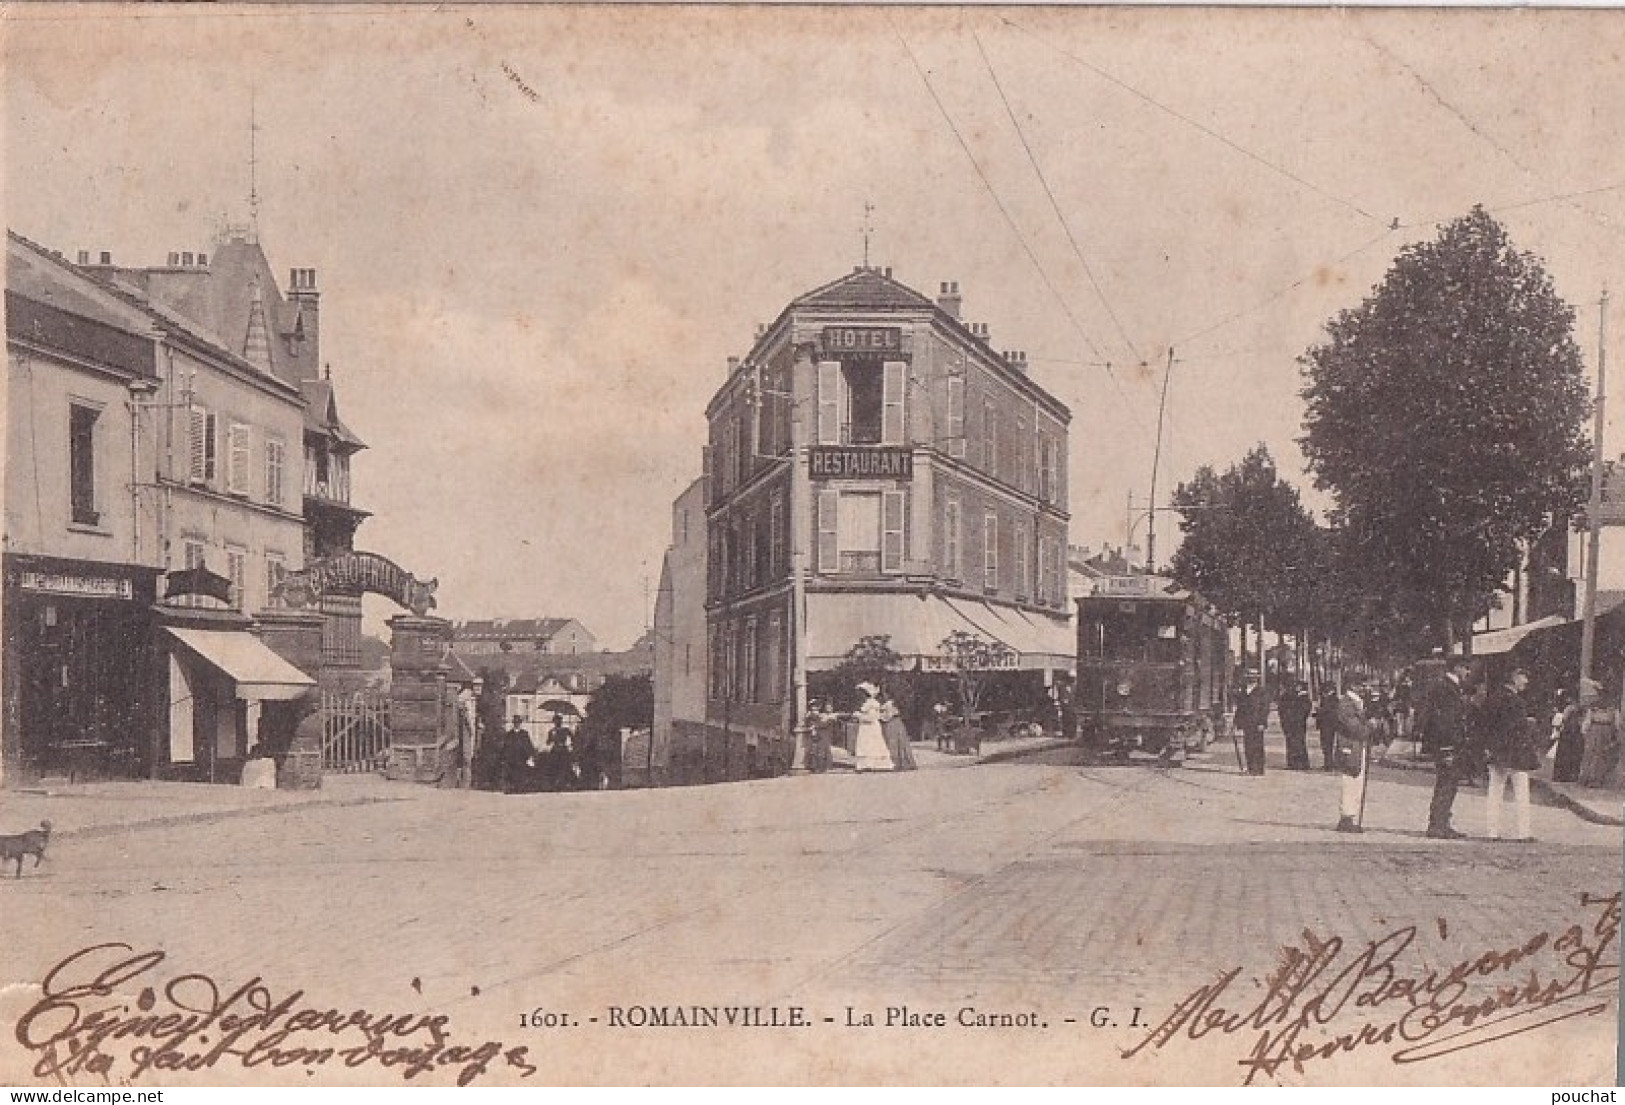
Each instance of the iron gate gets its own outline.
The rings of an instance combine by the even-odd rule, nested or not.
[[[333,773],[365,773],[383,770],[388,761],[390,742],[389,694],[387,689],[347,693],[323,692],[321,699],[323,726],[322,770]]]

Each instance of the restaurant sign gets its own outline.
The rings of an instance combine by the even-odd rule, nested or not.
[[[20,575],[21,586],[24,590],[51,594],[80,597],[132,599],[133,587],[131,580],[101,576],[89,576],[37,571],[23,571]]]
[[[822,330],[822,348],[826,353],[902,354],[902,329],[898,327],[828,326]]]
[[[819,445],[811,447],[809,458],[810,477],[816,480],[845,479],[891,479],[906,480],[912,478],[912,451],[904,447],[864,447]]]

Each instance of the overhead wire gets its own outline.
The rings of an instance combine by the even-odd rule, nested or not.
[[[1135,362],[1143,359],[1106,294],[1092,267],[1084,255],[1029,142],[978,33],[973,30],[972,35],[992,83],[997,92],[1016,134],[1075,255],[1096,294],[1117,330],[1119,336]]]
[[[1346,208],[1370,221],[1379,222],[1384,221],[1349,198],[1335,194],[1244,146],[1213,128],[1179,111],[1097,65],[1063,48],[1050,39],[1036,34],[1006,16],[1000,16],[1004,23],[1135,97],[1216,141],[1240,155],[1322,198]]]
[[[936,107],[998,209],[1011,228],[1018,242],[1045,284],[1085,343],[1103,365],[1106,373],[1131,415],[1138,419],[1138,413],[1109,361],[1089,335],[1051,278],[1024,235],[1015,219],[989,178],[936,90],[922,64],[900,29],[888,18],[889,24]]]
[[[1414,66],[1364,30],[1356,29],[1355,35],[1383,59],[1403,71],[1432,101],[1453,118],[1466,130],[1533,181],[1545,183],[1540,175],[1515,152],[1480,125],[1453,101],[1446,99],[1430,81]],[[1550,196],[1543,202],[1559,202],[1609,230],[1618,233],[1623,229],[1605,214],[1574,201],[1578,196],[1592,193],[1586,192]],[[1504,211],[1527,205],[1498,208]]]
[[[1306,284],[1314,275],[1329,266],[1317,265],[1313,269],[1254,304],[1234,312],[1209,325],[1175,340],[1172,345],[1179,347],[1196,341],[1262,310]],[[1332,267],[1342,265],[1375,246],[1401,228],[1396,224],[1330,263]]]

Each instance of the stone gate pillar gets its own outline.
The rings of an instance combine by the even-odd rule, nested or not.
[[[260,740],[278,760],[277,785],[280,789],[319,789],[322,781],[323,735],[319,687],[292,701],[269,701],[263,704],[260,723]],[[320,681],[323,668],[322,652],[324,617],[316,611],[296,609],[266,609],[256,615],[254,630],[266,646],[309,676]]]
[[[442,659],[452,638],[452,622],[442,618],[402,614],[387,621],[392,634],[390,709],[391,744],[387,774],[390,779],[434,783],[450,765],[441,765],[439,752],[446,669]]]

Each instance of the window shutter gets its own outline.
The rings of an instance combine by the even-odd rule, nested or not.
[[[906,510],[906,493],[901,491],[883,492],[882,553],[882,571],[897,572],[902,570],[904,555],[904,533]]]
[[[821,573],[833,573],[838,571],[837,521],[839,505],[839,492],[821,489],[818,494],[818,517],[817,570]]]
[[[983,469],[991,476],[998,477],[998,414],[993,400],[990,396],[983,403],[983,448],[982,453]]]
[[[985,516],[984,543],[985,575],[984,584],[987,589],[996,589],[998,585],[998,516],[992,512],[987,512]]]
[[[248,426],[240,423],[231,423],[228,430],[228,451],[227,490],[234,494],[245,495],[249,492],[250,476],[250,430]]]
[[[944,573],[950,579],[960,579],[960,508],[957,500],[950,499],[945,502],[944,515]]]
[[[818,365],[818,444],[840,444],[841,384],[841,364],[835,361],[821,361]]]
[[[882,443],[890,445],[904,444],[905,422],[906,362],[888,361],[884,363]]]
[[[949,455],[962,460],[966,454],[965,427],[965,380],[959,377],[950,377],[947,381],[947,447]]]
[[[208,449],[207,444],[209,421],[208,414],[203,408],[194,406],[189,409],[189,478],[192,483],[203,483],[208,479],[207,464]]]
[[[1049,542],[1047,538],[1040,538],[1038,544],[1038,589],[1037,600],[1042,605],[1049,605]]]

